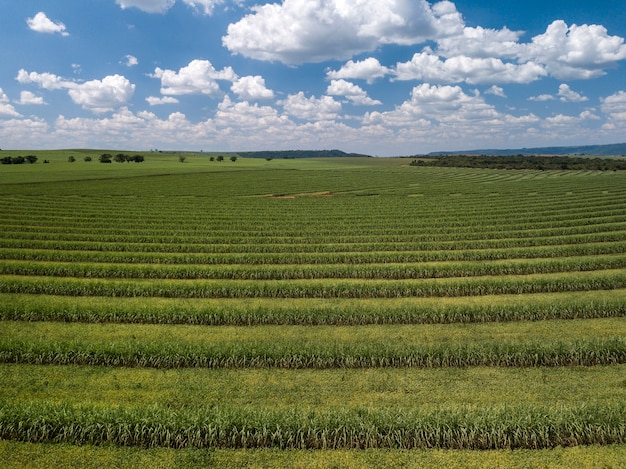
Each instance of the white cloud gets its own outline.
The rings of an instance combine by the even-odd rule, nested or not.
[[[479,26],[477,27],[465,27],[461,34],[442,38],[437,41],[438,47],[437,52],[444,57],[463,56],[482,58],[497,57],[508,57],[512,58],[518,55],[521,46],[518,41],[523,32],[509,30],[507,27],[500,30],[486,29]]]
[[[622,126],[626,126],[626,91],[620,91],[601,100],[601,108],[602,112],[608,115],[610,120],[609,125],[614,125],[618,121]]]
[[[551,75],[560,79],[585,79],[594,78],[605,74],[604,69],[612,66],[622,60],[626,59],[626,46],[623,38],[616,36],[609,36],[606,28],[600,25],[576,25],[568,26],[563,20],[558,20],[550,24],[544,34],[536,36],[532,39],[532,43],[526,45],[520,53],[520,58],[544,64]]]
[[[20,115],[10,103],[9,105],[9,98],[0,87],[0,115],[7,115],[13,117],[19,117]]]
[[[292,127],[293,123],[285,116],[281,116],[273,107],[267,106],[260,106],[256,103],[252,104],[246,101],[233,103],[229,97],[225,96],[223,100],[218,106],[214,121],[216,126],[226,130],[225,134],[232,134],[243,135],[251,133],[257,133],[260,135],[252,138],[258,138],[261,142],[263,139],[262,134],[268,132],[276,132],[277,129],[285,127]]]
[[[342,80],[332,80],[326,91],[328,95],[337,96],[343,96],[350,100],[354,105],[379,105],[383,103],[380,101],[371,99],[363,89],[356,85],[345,80],[341,79]]]
[[[163,70],[157,67],[152,77],[161,79],[161,93],[165,95],[176,95],[203,94],[213,97],[217,97],[223,95],[216,80],[223,80],[234,81],[238,78],[231,67],[227,67],[221,71],[217,71],[209,60],[193,60],[187,66],[183,67],[177,72],[170,70]]]
[[[473,136],[506,126],[515,127],[521,124],[525,125],[537,122],[538,118],[532,115],[517,117],[500,113],[492,106],[486,103],[482,97],[477,94],[471,95],[466,94],[459,86],[439,85],[431,85],[426,83],[413,88],[410,99],[398,106],[392,111],[367,113],[364,118],[364,124],[370,125],[374,124],[409,129],[417,127],[424,128],[445,127],[446,134],[455,134]]]
[[[67,88],[73,84],[71,81],[64,80],[59,76],[49,73],[28,72],[23,69],[20,69],[16,78],[19,83],[26,84],[33,83],[38,85],[42,88],[49,90],[53,90]]]
[[[123,59],[119,62],[122,64],[128,67],[132,67],[138,65],[139,62],[137,58],[132,55],[127,55],[123,57]]]
[[[588,98],[583,96],[580,94],[570,89],[569,85],[565,84],[561,84],[559,87],[558,96],[560,96],[560,101],[565,102],[583,102],[588,100]]]
[[[294,95],[289,95],[287,99],[279,102],[288,114],[300,119],[315,121],[328,120],[332,120],[336,118],[341,109],[341,104],[329,96],[323,96],[319,99],[312,96],[307,99],[302,91]]]
[[[19,104],[26,105],[42,105],[46,104],[43,98],[39,96],[37,96],[33,93],[29,91],[21,91],[20,96]]]
[[[376,58],[371,57],[361,61],[355,62],[350,60],[337,71],[332,70],[327,72],[327,79],[363,79],[371,84],[377,79],[386,76],[391,71],[386,67],[382,66]]]
[[[397,80],[416,80],[433,83],[453,83],[466,82],[472,84],[507,83],[529,83],[537,80],[547,74],[543,67],[531,62],[523,64],[506,63],[497,58],[476,58],[464,56],[457,56],[443,60],[427,48],[424,52],[414,54],[412,61],[397,64],[395,70]]]
[[[506,98],[506,95],[503,89],[504,88],[494,85],[489,88],[489,89],[485,91],[485,94],[489,94],[500,97],[505,98]]]
[[[149,104],[151,106],[167,104],[175,104],[179,103],[179,100],[175,98],[169,96],[161,97],[155,97],[151,96],[146,98],[146,100]]]
[[[123,9],[134,7],[148,13],[164,13],[170,9],[176,2],[176,0],[116,0],[116,3]],[[228,0],[182,0],[183,3],[197,10],[201,10],[206,15],[212,14],[214,7],[227,1]],[[234,4],[240,4],[242,0],[234,0]]]
[[[446,36],[462,30],[462,20],[453,3],[444,1],[432,6],[424,0],[361,0],[355,3],[342,0],[284,0],[282,4],[272,3],[252,7],[253,13],[246,16],[236,23],[229,25],[227,35],[223,37],[223,43],[231,52],[260,60],[275,61],[291,64],[310,62],[320,62],[331,59],[347,59],[357,53],[373,50],[383,44],[393,44],[412,45],[434,38]]]
[[[101,80],[94,80],[81,83],[74,82],[49,73],[28,72],[21,68],[16,78],[22,84],[34,83],[47,90],[66,89],[73,102],[93,112],[98,113],[111,111],[124,105],[130,100],[134,93],[135,85],[124,77],[116,74],[107,76]]]
[[[542,94],[540,95],[528,98],[529,101],[542,102],[554,100],[557,99],[553,96],[548,94]]]
[[[184,3],[196,9],[202,9],[205,15],[210,15],[213,11],[213,10],[216,5],[224,3],[225,0],[183,0]]]
[[[238,95],[239,98],[243,100],[259,100],[274,99],[274,92],[271,90],[266,88],[265,81],[261,76],[245,76],[236,80],[231,87],[232,92]]]
[[[131,8],[131,7],[136,8],[148,13],[164,13],[173,6],[176,0],[116,0],[116,2],[122,9]]]
[[[94,80],[79,84],[75,84],[69,89],[68,93],[75,103],[80,105],[85,109],[98,113],[111,111],[122,106],[128,102],[134,93],[135,85],[123,76],[117,75],[108,76],[101,80]]]
[[[66,30],[66,26],[61,22],[54,22],[48,18],[44,12],[39,12],[32,18],[28,18],[27,23],[30,29],[37,32],[51,34],[59,33],[63,36],[69,36],[69,34]]]

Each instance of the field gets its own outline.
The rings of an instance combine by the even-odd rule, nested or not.
[[[188,466],[211,467],[621,467],[626,453],[626,172],[574,170],[546,171],[416,167],[407,159],[346,158],[287,160],[246,159],[211,161],[209,155],[146,153],[144,163],[98,163],[96,151],[12,152],[39,155],[37,164],[0,165],[0,466],[15,467]]]

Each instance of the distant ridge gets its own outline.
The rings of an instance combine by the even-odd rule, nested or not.
[[[443,155],[457,155],[461,154],[472,155],[505,156],[520,155],[579,155],[602,156],[626,156],[626,143],[620,143],[618,144],[575,146],[545,147],[513,149],[488,149],[461,151],[433,152],[429,153],[430,156]]]
[[[289,150],[267,151],[261,151],[239,152],[238,153],[241,157],[252,158],[291,159],[304,158],[323,157],[327,158],[332,157],[366,157],[370,155],[365,155],[353,153],[346,153],[340,150],[335,149],[333,150]]]

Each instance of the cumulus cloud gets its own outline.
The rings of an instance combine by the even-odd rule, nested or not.
[[[516,57],[519,53],[521,46],[518,41],[523,32],[517,31],[512,31],[505,27],[500,30],[489,29],[478,26],[479,27],[464,27],[461,34],[442,38],[437,41],[438,47],[437,52],[444,57],[462,56],[487,58],[490,57]]]
[[[122,9],[131,8],[136,8],[148,13],[164,13],[171,8],[174,4],[176,0],[116,0],[116,2]]]
[[[9,105],[9,98],[0,87],[0,115],[5,115],[13,117],[19,117],[20,115],[10,103]]]
[[[421,52],[415,54],[411,61],[397,64],[394,72],[398,80],[418,80],[439,83],[457,83],[464,82],[472,84],[527,83],[549,76],[561,79],[591,79],[605,74],[605,69],[614,66],[620,61],[626,59],[626,46],[623,38],[609,35],[603,26],[596,25],[568,26],[563,20],[556,20],[548,26],[545,33],[536,36],[528,43],[520,43],[522,33],[505,28],[498,30],[475,27],[465,27],[459,32],[435,39],[436,48],[425,47]],[[333,72],[332,78],[350,78]]]
[[[232,92],[238,95],[239,98],[243,100],[250,100],[252,101],[259,100],[274,99],[274,92],[266,87],[264,78],[260,76],[245,76],[236,80],[231,87]]]
[[[128,67],[132,67],[138,65],[139,62],[137,58],[131,55],[127,55],[119,62],[122,64]]]
[[[602,112],[608,115],[610,119],[609,126],[611,126],[618,122],[622,125],[626,125],[626,91],[620,91],[601,100],[601,108]]]
[[[176,0],[116,0],[116,2],[122,9],[131,8],[135,8],[148,13],[166,13],[176,2]],[[212,14],[214,7],[225,2],[227,0],[182,0],[184,4],[189,6],[208,15]],[[242,0],[234,0],[234,3],[239,4]]]
[[[74,83],[63,79],[56,75],[46,72],[42,73],[34,72],[28,72],[24,69],[20,69],[16,78],[19,83],[26,84],[32,83],[36,84],[42,88],[49,90],[54,90],[66,88],[74,85]]]
[[[477,94],[471,95],[466,94],[460,86],[440,85],[432,85],[426,83],[413,88],[410,99],[398,106],[392,111],[367,113],[364,118],[364,123],[370,125],[374,124],[388,126],[408,128],[418,127],[447,126],[449,132],[474,133],[483,131],[487,132],[496,127],[502,127],[506,125],[514,127],[521,124],[527,125],[539,121],[537,117],[532,115],[517,117],[500,113],[492,106],[486,103],[482,97]],[[468,132],[469,127],[473,130]]]
[[[163,97],[155,97],[151,96],[146,98],[146,100],[150,106],[160,105],[167,104],[175,104],[179,103],[179,100],[175,98],[167,96]]]
[[[506,98],[506,95],[503,89],[504,88],[494,85],[489,88],[489,89],[485,91],[485,94],[489,94],[500,97],[505,98]]]
[[[294,95],[289,95],[287,99],[279,102],[288,114],[297,118],[311,121],[332,120],[336,118],[341,109],[341,104],[329,96],[323,96],[319,99],[313,96],[306,98],[302,91]]]
[[[46,104],[43,97],[37,96],[33,93],[29,91],[21,91],[20,96],[19,104],[24,105],[42,105]]]
[[[57,33],[63,36],[69,36],[69,34],[66,30],[66,26],[61,22],[54,22],[48,18],[44,12],[39,12],[32,18],[28,18],[27,21],[28,26],[31,30],[42,33],[53,34]]]
[[[609,36],[606,28],[600,25],[576,25],[568,26],[563,20],[557,20],[549,25],[545,33],[534,37],[531,43],[526,45],[520,52],[520,58],[544,64],[551,76],[561,79],[585,79],[594,78],[605,74],[604,69],[613,66],[622,60],[626,59],[626,46],[623,38],[616,36]]]
[[[549,94],[540,94],[542,95],[535,96],[528,98],[529,101],[542,102],[554,100],[556,99],[555,97]]]
[[[126,78],[117,74],[108,76],[100,80],[94,80],[81,83],[74,82],[49,73],[28,72],[21,69],[16,77],[17,81],[23,84],[34,83],[47,90],[66,89],[73,102],[93,112],[98,113],[111,111],[124,105],[133,97],[135,86]]]
[[[122,106],[128,102],[134,93],[135,85],[123,76],[117,75],[108,76],[100,80],[94,80],[72,86],[68,91],[68,93],[74,102],[80,105],[85,109],[98,113],[111,111]]]
[[[532,62],[521,64],[506,63],[497,58],[479,58],[463,56],[453,57],[443,60],[427,48],[424,52],[414,54],[410,62],[400,63],[396,65],[394,72],[397,80],[416,80],[434,83],[453,83],[466,82],[470,84],[509,83],[530,83],[548,74],[543,67]]]
[[[327,72],[327,79],[362,79],[367,81],[367,83],[373,83],[374,81],[387,75],[391,71],[386,67],[382,66],[376,58],[371,57],[361,61],[354,62],[351,59],[338,70],[332,70]]]
[[[332,80],[327,89],[327,94],[333,96],[342,96],[348,98],[354,105],[380,105],[383,103],[377,100],[371,99],[363,89],[356,85],[345,80],[341,79],[342,80]]]
[[[560,97],[560,101],[565,102],[583,102],[588,100],[588,98],[574,91],[566,84],[561,84],[559,87],[558,96]]]
[[[157,78],[161,80],[161,93],[165,95],[177,95],[202,94],[213,97],[217,97],[223,95],[216,80],[220,80],[235,81],[238,77],[230,66],[218,72],[208,60],[193,60],[186,66],[181,68],[178,72],[171,70],[164,70],[157,67],[152,77]]]
[[[275,61],[291,64],[310,62],[320,62],[331,59],[348,59],[356,53],[373,50],[383,44],[413,45],[434,38],[447,36],[462,28],[462,19],[452,2],[444,1],[432,6],[424,0],[361,0],[357,2],[348,2],[341,0],[284,0],[281,4],[273,3],[252,7],[253,13],[246,16],[236,23],[229,25],[227,35],[223,37],[223,43],[231,52],[260,60]]]

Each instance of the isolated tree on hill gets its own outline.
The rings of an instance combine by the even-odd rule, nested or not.
[[[76,161],[75,157],[73,156],[69,156],[68,158],[68,162],[72,163]]]
[[[100,155],[99,160],[102,163],[111,163],[112,159],[112,156],[109,154],[105,154],[107,153]]]
[[[236,162],[237,160],[237,156],[231,156],[230,159],[232,162]]]
[[[25,157],[27,161],[31,164],[35,163],[38,159],[35,155],[29,155]]]

